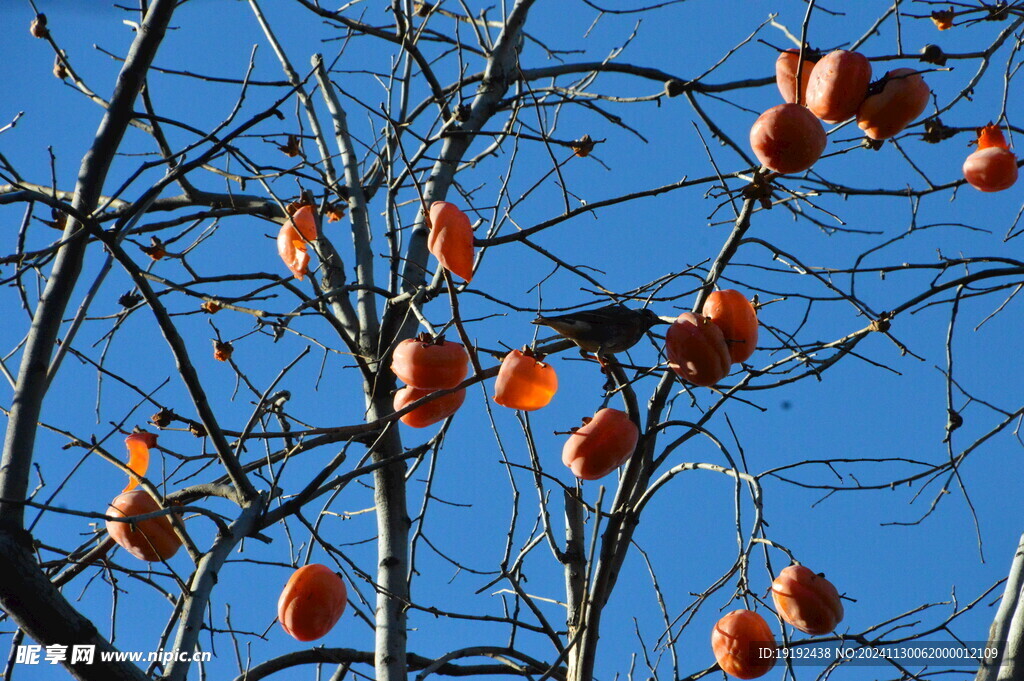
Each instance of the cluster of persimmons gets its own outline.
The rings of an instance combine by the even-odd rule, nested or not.
[[[885,140],[897,135],[925,111],[931,92],[920,73],[910,68],[899,68],[890,71],[873,83],[871,64],[865,56],[855,51],[836,50],[818,59],[813,51],[791,49],[781,53],[776,62],[776,80],[785,103],[765,111],[755,122],[750,131],[750,144],[759,161],[770,170],[780,174],[798,173],[810,169],[826,149],[827,137],[822,122],[836,124],[854,118],[867,137],[873,140]],[[1018,177],[1017,161],[998,126],[990,124],[978,129],[977,148],[963,164],[963,174],[968,183],[984,192],[1002,191],[1013,185]]]
[[[166,561],[176,554],[182,544],[166,511],[144,490],[136,489],[139,477],[145,475],[149,462],[149,450],[157,444],[157,434],[138,430],[126,438],[129,457],[127,466],[132,478],[123,493],[113,500],[107,511],[106,529],[112,539],[134,557],[147,562]],[[324,637],[339,620],[347,605],[347,588],[339,575],[323,564],[307,564],[294,571],[281,592],[278,602],[278,620],[285,632],[299,641],[312,641]],[[781,571],[770,588],[779,617],[809,635],[823,635],[832,631],[843,618],[844,610],[837,589],[824,577],[797,563]],[[718,621],[712,632],[711,646],[720,667],[727,673],[741,679],[751,679],[763,675],[775,665],[776,644],[769,626],[760,614],[741,608],[729,613]],[[574,432],[566,446],[566,463],[577,476],[586,479],[601,477],[623,461],[635,447],[638,435],[636,427],[622,411],[603,408],[585,425]],[[403,380],[418,381],[440,371],[434,366],[426,370],[422,365],[403,373]],[[521,405],[516,394],[505,392],[503,397],[512,399],[511,405]],[[595,458],[591,453],[602,449],[615,450],[614,455],[600,454]],[[444,348],[444,341],[426,347]],[[514,350],[510,357],[527,357]],[[455,373],[465,376],[464,366]],[[445,357],[454,351],[441,349]],[[750,354],[744,349],[739,356]]]
[[[785,103],[768,110],[758,118],[750,132],[751,146],[764,167],[779,174],[803,172],[813,166],[826,148],[827,138],[822,122],[839,123],[853,118],[868,137],[879,141],[895,136],[925,111],[931,93],[921,74],[909,68],[894,69],[872,84],[870,61],[858,52],[838,50],[820,58],[808,51],[787,50],[776,61],[776,79]],[[745,362],[757,348],[758,324],[755,306],[738,290],[722,290],[709,293],[700,313],[682,313],[669,325],[664,346],[669,366],[681,379],[697,386],[711,387],[727,376],[733,364]],[[450,417],[462,406],[467,391],[458,387],[468,375],[469,355],[464,345],[425,333],[397,344],[392,355],[391,371],[405,384],[393,398],[395,412],[406,410],[399,420],[410,427],[424,428]],[[134,489],[148,467],[149,449],[156,446],[157,435],[143,431],[127,436],[131,482],[106,510],[109,518],[133,518],[129,521],[107,520],[106,527],[111,538],[132,555],[144,561],[166,561],[178,551],[182,543],[167,512],[146,491]],[[277,616],[284,630],[299,641],[313,641],[327,634],[340,618],[347,604],[347,590],[340,576],[322,564],[307,564],[294,572],[280,595]],[[624,464],[635,451],[640,431],[626,413],[606,406],[571,431],[563,446],[562,461],[579,480],[598,480]],[[771,585],[778,616],[796,628],[813,636],[830,633],[844,617],[839,593],[828,580],[797,563],[783,570]],[[719,666],[727,673],[741,679],[759,678],[774,666],[776,645],[768,624],[759,614],[743,609],[728,613],[715,625],[710,642]],[[494,388],[494,401],[508,408],[533,412],[548,405],[559,388],[555,368],[530,348],[510,351],[501,362]],[[452,203],[434,202],[427,212],[428,248],[446,270],[469,282],[473,274],[474,252],[472,225],[466,214]],[[1016,182],[1018,165],[998,126],[990,124],[978,130],[977,148],[964,162],[963,175],[971,185],[985,192],[1004,190]],[[277,249],[286,267],[300,281],[309,272],[308,244],[318,239],[316,215],[311,205],[293,205],[277,237]]]
[[[754,305],[737,290],[722,290],[709,293],[700,313],[683,313],[671,323],[664,344],[669,366],[682,379],[698,386],[712,386],[727,376],[733,363],[745,362],[757,348],[758,322]],[[392,354],[391,371],[407,385],[396,392],[393,405],[397,412],[416,402],[423,402],[400,417],[401,422],[415,428],[427,427],[452,415],[465,400],[465,388],[458,388],[468,374],[469,356],[464,345],[426,334],[400,342]],[[144,561],[166,561],[180,549],[181,541],[168,514],[148,492],[134,488],[149,466],[149,449],[156,446],[157,435],[142,430],[126,437],[130,483],[108,508],[106,528],[111,538],[132,555]],[[339,620],[347,604],[347,589],[341,577],[323,564],[308,564],[293,572],[278,600],[278,619],[284,631],[299,641],[313,641],[326,635]],[[626,462],[636,448],[640,432],[624,411],[604,407],[571,432],[563,447],[563,463],[581,480],[599,480]],[[811,634],[829,633],[841,619],[844,611],[835,588],[824,578],[797,564],[782,571],[771,588],[780,617],[795,627]],[[760,614],[739,609],[723,617],[713,629],[712,648],[721,669],[738,678],[756,678],[774,666],[775,643],[769,627]],[[554,367],[530,349],[510,351],[501,362],[493,395],[499,405],[528,412],[548,405],[559,387]],[[430,207],[428,248],[445,268],[467,280],[472,276],[473,251],[472,230],[467,215],[451,204],[439,201]],[[283,226],[277,241],[282,260],[296,278],[303,278],[308,266],[307,242],[317,237],[312,206],[300,206]]]
[[[127,467],[130,472],[130,481],[122,493],[112,501],[105,515],[110,519],[105,524],[109,537],[134,557],[147,562],[167,561],[176,554],[182,543],[167,513],[149,493],[137,488],[139,476],[144,476],[148,468],[151,448],[156,447],[158,435],[144,430],[130,433],[125,441],[128,451]],[[347,604],[347,589],[340,576],[322,564],[308,564],[296,570],[285,585],[278,602],[278,620],[285,631],[299,641],[311,641],[321,638],[329,632],[341,617]]]
[[[834,585],[821,574],[817,574],[803,565],[795,564],[782,570],[771,585],[771,594],[780,618],[798,630],[813,636],[819,636],[831,633],[844,617],[844,610],[840,595]],[[716,623],[711,636],[712,649],[719,665],[724,672],[739,679],[755,679],[767,673],[775,664],[777,646],[769,626],[761,615],[746,609],[738,609],[727,614]]]
[[[685,380],[697,386],[713,386],[725,377],[733,363],[746,361],[756,348],[758,324],[754,305],[736,290],[712,291],[699,314],[683,313],[670,325],[664,347],[672,370]],[[406,385],[395,394],[393,405],[397,412],[421,400],[424,402],[400,416],[401,423],[417,428],[430,426],[454,414],[465,400],[465,389],[456,389],[468,375],[469,355],[464,345],[425,333],[398,343],[393,353],[391,371]],[[563,462],[579,479],[594,480],[604,477],[623,464],[633,452],[640,435],[636,425],[621,410],[602,408],[593,417],[585,418],[583,426],[572,431],[563,448]],[[509,352],[502,361],[494,387],[494,401],[508,408],[533,412],[548,405],[557,391],[558,381],[554,367],[529,348]],[[470,221],[461,210],[449,203],[439,201],[430,207],[430,249],[446,269],[453,263],[465,264],[469,269],[455,273],[464,278],[471,274],[473,256]],[[445,391],[438,396],[430,397],[435,391]]]
[[[176,554],[182,543],[166,513],[146,491],[135,488],[149,466],[149,449],[156,446],[158,435],[141,430],[126,437],[131,478],[123,493],[113,500],[105,515],[112,518],[134,518],[130,521],[108,520],[105,526],[111,538],[134,557],[148,562],[166,561]],[[284,631],[299,641],[314,641],[326,635],[339,620],[347,605],[347,588],[339,575],[323,564],[307,564],[293,572],[278,599],[278,619]],[[772,583],[772,596],[780,617],[796,628],[813,636],[830,633],[843,618],[844,610],[837,590],[826,578],[797,563],[784,569]],[[563,458],[574,474],[584,479],[599,478],[623,462],[637,444],[638,430],[623,412],[604,408],[569,438]],[[760,677],[775,665],[776,642],[766,621],[756,613],[742,608],[729,613],[716,622],[711,638],[712,650],[722,670],[742,680]],[[457,363],[448,360],[459,353],[443,341],[422,346],[430,356],[441,358],[440,364],[419,365],[407,355],[398,362],[403,380],[429,383]],[[525,409],[524,404],[536,405],[535,397],[520,388],[502,392],[502,404]],[[554,394],[554,372],[545,364],[537,376],[548,376],[540,382]],[[511,367],[533,358],[513,350]],[[466,376],[465,363],[452,374]],[[724,345],[721,330],[711,335]],[[614,454],[601,453],[594,457],[593,453],[602,449],[614,450]],[[505,376],[505,386],[516,369],[510,369]],[[749,356],[750,352],[741,349],[739,356]]]

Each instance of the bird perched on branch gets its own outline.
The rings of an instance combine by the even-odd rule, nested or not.
[[[562,336],[574,342],[584,352],[594,353],[600,362],[602,355],[610,355],[625,351],[634,346],[653,325],[667,323],[651,310],[647,309],[633,310],[617,304],[613,304],[604,307],[551,317],[539,316],[531,323],[550,327]]]

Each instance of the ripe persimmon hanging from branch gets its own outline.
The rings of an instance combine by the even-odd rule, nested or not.
[[[468,282],[472,281],[473,271],[474,250],[472,229],[468,216],[453,204],[439,200],[431,205],[428,216],[430,232],[428,239],[428,249],[438,260],[444,268]]]
[[[129,482],[122,492],[129,492],[138,485],[139,477],[146,475],[150,458],[150,449],[156,446],[158,435],[144,430],[131,433],[126,437],[125,442],[129,456],[127,466],[134,474],[130,476]]]
[[[295,278],[301,281],[308,272],[309,257],[307,243],[317,239],[318,235],[313,207],[309,205],[303,205],[296,210],[290,219],[285,222],[279,232],[277,239],[277,247],[279,255],[286,266],[292,273]]]

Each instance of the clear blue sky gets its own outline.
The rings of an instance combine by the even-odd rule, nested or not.
[[[1020,444],[1008,429],[973,453],[959,471],[979,521],[983,561],[970,507],[955,480],[933,513],[916,526],[947,479],[884,491],[829,494],[768,479],[763,482],[769,535],[848,595],[846,626],[852,633],[925,603],[971,600],[1005,574],[1021,531]],[[874,333],[824,378],[746,394],[713,419],[711,429],[754,473],[808,459],[901,457],[932,462],[946,460],[945,346],[949,305],[899,317],[892,331],[920,360]],[[907,198],[820,200],[850,231],[827,233],[781,208],[756,213],[749,236],[770,242],[808,266],[840,270],[964,256],[1022,257],[1020,239],[1003,241],[1021,208],[1021,187],[985,197],[968,187],[927,197],[917,206]],[[621,205],[559,225],[535,239],[563,259],[597,268],[600,283],[617,292],[713,259],[731,228],[731,211],[702,186]],[[501,460],[529,462],[514,414],[485,401],[478,386],[458,414],[438,458],[433,493],[440,500],[427,517],[427,535],[474,570],[492,571],[502,551],[511,510],[509,475]],[[566,108],[557,136],[603,139],[593,159],[569,161],[562,171],[574,202],[595,200],[714,173],[700,135],[723,172],[745,167],[735,153],[715,143],[683,98],[627,106],[604,104],[647,138],[646,142],[592,115]],[[102,113],[98,106],[53,77],[50,49],[28,35],[29,3],[11,0],[0,5],[0,63],[4,63],[0,127],[24,111],[15,129],[0,134],[0,151],[31,183],[50,184],[49,148],[53,149],[58,187],[69,190]],[[733,484],[724,476],[699,472],[683,475],[661,492],[645,513],[637,538],[654,567],[673,619],[733,563],[736,553]],[[798,33],[805,2],[757,1],[682,4],[645,18],[620,60],[695,78],[777,12],[779,22]],[[1020,300],[981,325],[1005,298],[995,295],[962,303],[954,337],[955,377],[979,402],[953,399],[966,420],[952,441],[956,454],[1003,419],[981,400],[1011,411],[1020,407]],[[488,252],[472,288],[509,300],[525,311],[509,312],[470,292],[461,297],[473,337],[485,349],[521,346],[533,339],[532,309],[602,302],[581,279],[560,271],[535,289],[553,265],[519,244]],[[811,276],[778,275],[766,250],[749,243],[725,274],[731,285],[773,301],[762,310],[762,346],[750,361],[758,369],[785,356],[776,333],[798,331],[800,343],[834,340],[868,325],[846,303],[832,301],[806,306],[805,296],[828,294]],[[192,0],[181,8],[155,64],[238,79],[258,44],[253,80],[281,81],[281,70],[245,3]],[[211,612],[215,624],[267,636],[245,637],[238,652],[219,642],[209,678],[230,678],[237,672],[236,654],[255,663],[303,647],[271,623],[287,569],[234,562],[223,572]],[[134,34],[109,4],[38,0],[58,40],[96,93],[108,97],[119,64],[92,46],[123,55]],[[664,631],[644,561],[634,553],[605,615],[600,678],[623,678],[639,648],[632,620],[649,644]],[[107,379],[98,398],[96,371],[70,358],[45,404],[44,419],[81,437],[105,435],[139,398]],[[363,398],[344,357],[331,353],[321,370],[322,351],[317,346],[280,387],[292,390],[294,414],[310,424],[341,425],[359,421]],[[602,375],[571,352],[554,360],[562,386],[551,407],[529,417],[546,472],[572,485],[559,461],[563,432],[600,406]],[[228,339],[251,331],[251,317],[178,317],[219,417],[228,428],[241,428],[252,407],[250,394],[209,352],[212,320]],[[539,3],[529,25],[548,46],[583,50],[596,61],[629,38],[635,19],[607,16],[583,39],[595,15],[580,3]],[[201,273],[282,271],[271,240],[274,224],[239,217],[225,222],[189,263]],[[160,399],[191,415],[170,355],[144,312],[132,317],[109,346],[111,366],[149,368],[141,388],[159,391]],[[420,543],[412,598],[424,605],[498,614],[500,596],[471,596],[492,577],[458,571]],[[878,152],[863,150],[823,159],[815,169],[832,181],[861,188],[926,186],[924,179],[891,143]],[[238,88],[197,84],[177,76],[156,76],[151,90],[159,111],[209,130],[230,113]],[[375,564],[373,513],[337,516],[370,508],[369,489],[354,484],[332,501],[321,529],[365,571]],[[169,612],[167,601],[119,576],[134,597],[119,597],[116,645],[125,650],[151,651]],[[410,652],[435,656],[457,645],[506,643],[500,628],[411,614]],[[265,7],[294,63],[301,71],[315,51],[332,59],[339,48],[330,31],[286,2]],[[125,483],[117,469],[90,458],[52,503],[100,512]],[[814,14],[811,44],[830,49],[860,37],[890,3],[865,0],[841,5],[846,15]],[[337,81],[375,112],[385,93],[370,72],[386,69],[373,40],[359,39],[343,55]],[[759,112],[781,101],[774,86],[742,91],[728,102],[700,99],[711,117],[746,149],[747,130]],[[236,359],[260,390],[307,344],[294,336],[276,345],[256,336],[236,341]],[[900,27],[905,52],[912,54],[931,41],[954,53],[987,46],[998,24],[937,33],[930,21],[903,18]],[[906,138],[901,148],[936,185],[958,179],[969,135],[937,145]],[[695,672],[714,661],[706,640],[719,609],[729,609],[733,583],[713,596],[680,638],[681,670]],[[935,275],[930,272],[857,276],[856,292],[879,312],[901,304]],[[817,484],[877,483],[914,472],[914,467],[860,464],[838,469],[803,469],[793,477]],[[978,126],[999,115],[1003,80],[988,76],[969,101],[942,119],[952,126]],[[48,495],[80,460],[81,449],[61,450],[66,438],[40,431],[36,454]],[[775,51],[754,41],[706,79],[713,83],[772,75]],[[511,162],[509,150],[460,180],[486,219]],[[562,192],[549,177],[511,215],[520,228],[562,213]],[[565,597],[560,569],[543,544],[528,565],[530,594],[551,600]],[[551,168],[544,149],[526,144],[512,171],[507,194],[515,202]],[[0,349],[13,372],[27,318],[11,288],[0,293],[0,306],[13,321],[0,327]],[[350,612],[321,644],[371,650],[374,633]],[[925,76],[942,104],[974,74],[975,62],[957,62],[954,69]],[[49,514],[38,531],[64,546],[84,540],[87,522]],[[107,631],[112,590],[97,577],[77,605]],[[280,564],[290,560],[288,534],[275,526],[270,547],[247,541],[243,558]],[[962,640],[984,640],[996,603],[994,594],[955,628]],[[587,89],[629,97],[656,94],[658,84],[607,77]],[[113,315],[129,281],[118,272],[105,283],[92,315]],[[700,388],[675,402],[672,418],[694,421],[713,398]],[[896,28],[891,18],[861,49],[871,58],[896,52]],[[725,462],[715,446],[696,440],[675,453],[670,461]],[[358,140],[369,141],[380,124],[347,98],[350,125]],[[285,480],[297,486],[337,451],[330,448],[288,468]],[[12,252],[24,206],[0,206],[6,254]],[[78,346],[97,358],[110,320],[87,323]],[[283,166],[286,161],[269,139],[244,142],[261,161]],[[200,446],[189,433],[163,433],[160,444],[185,455]],[[849,125],[830,134],[829,152],[858,145],[859,131]],[[284,121],[263,125],[260,134],[298,132],[295,105],[287,104]],[[125,156],[116,163],[107,188],[118,186],[143,159]],[[764,594],[770,581],[758,551],[751,572],[754,592]],[[256,86],[245,103],[249,116],[279,93]],[[153,144],[138,131],[129,131],[123,151],[153,153]],[[300,329],[337,350],[339,344],[322,323],[307,322]],[[530,477],[516,472],[524,514],[535,510]],[[645,340],[630,356],[637,365],[657,362],[655,347]],[[378,254],[385,251],[380,200],[371,209]],[[152,270],[175,281],[188,276],[176,262],[161,262]],[[409,508],[417,513],[427,462],[415,474]],[[29,247],[47,244],[54,234],[36,223],[29,234]],[[103,259],[92,251],[74,306]],[[16,679],[55,678],[50,669],[18,667]],[[181,479],[170,458],[159,459],[176,487],[208,478]],[[790,46],[779,29],[768,26],[757,36],[777,46]],[[200,545],[212,538],[209,521],[189,521]],[[540,636],[523,649],[547,660],[554,656]],[[686,310],[692,297],[654,308],[666,317]],[[349,249],[345,221],[327,226],[337,243]],[[447,304],[439,300],[426,314],[437,324],[448,320]],[[523,55],[528,67],[551,64],[531,45]],[[142,404],[124,425],[143,424],[154,409]],[[952,606],[943,606],[911,620],[940,622]],[[433,430],[403,433],[407,447],[432,436]],[[195,312],[194,300],[170,299],[174,312]],[[190,570],[184,551],[170,563],[183,578]],[[561,534],[560,494],[552,485],[556,531]],[[697,280],[684,277],[666,290],[685,293]],[[638,389],[642,405],[657,381],[648,377]],[[309,536],[297,522],[288,527],[297,545]],[[266,308],[288,311],[294,302],[278,296]],[[274,190],[293,197],[296,184],[281,179]],[[875,64],[876,76],[895,65],[917,65],[910,60]],[[223,192],[224,184],[204,176],[201,187]],[[534,521],[520,520],[518,550]],[[87,578],[79,578],[65,593],[76,599]],[[1020,115],[1021,98],[1010,98],[1009,119]],[[145,179],[124,193],[132,200],[148,185]],[[189,133],[172,132],[174,146],[193,140]],[[850,275],[836,272],[835,283],[848,291]],[[559,606],[545,605],[547,616],[560,623]],[[916,232],[880,248],[910,229],[916,206]],[[389,21],[367,5],[368,22]],[[783,553],[771,553],[776,571],[787,563]],[[403,206],[402,220],[411,223],[416,207]],[[448,61],[441,75],[446,85],[455,76]],[[820,669],[800,668],[797,678],[812,678]],[[585,495],[594,502],[598,484],[586,483]],[[106,445],[121,456],[120,435]],[[1006,47],[992,68],[1005,68]],[[856,669],[840,678],[868,678]]]

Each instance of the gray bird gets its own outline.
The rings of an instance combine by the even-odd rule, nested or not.
[[[564,337],[574,342],[584,352],[594,353],[600,359],[602,355],[609,355],[625,351],[634,346],[653,325],[667,323],[649,309],[630,309],[618,304],[613,304],[599,308],[550,317],[539,316],[531,323],[548,326]]]

